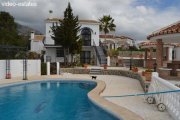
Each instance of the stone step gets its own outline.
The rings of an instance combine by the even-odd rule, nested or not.
[[[92,68],[91,70],[90,68],[90,73],[88,74],[100,74],[101,73],[101,69]]]

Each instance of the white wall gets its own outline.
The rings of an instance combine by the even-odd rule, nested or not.
[[[56,57],[56,48],[46,48],[46,57],[49,56],[51,57],[51,62],[57,62],[58,61],[58,62],[64,62],[64,57]],[[46,60],[46,59],[45,59]],[[45,62],[46,62],[46,61]]]
[[[41,74],[41,61],[39,60],[27,60],[27,75],[30,76],[40,76]],[[23,77],[23,60],[10,60],[10,67],[11,75],[12,79],[14,77]],[[6,61],[4,60],[0,60],[0,79],[5,79],[6,65]]]
[[[177,47],[173,50],[175,50],[175,60],[176,60],[180,61],[180,47]]]
[[[54,45],[54,40],[51,38],[52,32],[51,28],[53,23],[51,22],[47,22],[46,25],[46,35],[45,42],[43,43],[50,45]]]
[[[41,52],[44,48],[44,43],[43,45],[42,41],[31,41],[31,51],[41,54]]]
[[[95,42],[96,46],[99,46],[99,25],[97,24],[87,24],[89,23],[83,24],[85,23],[80,23],[81,27],[82,28],[87,27],[91,29],[92,29],[93,33],[91,34],[92,36],[91,35],[92,42],[91,40],[91,45],[93,45],[93,40]]]
[[[80,23],[81,27],[80,29],[85,28],[83,27],[87,27],[91,29],[92,29],[93,32],[91,38],[92,38],[91,45],[93,45],[93,39],[95,42],[96,46],[99,46],[99,24],[93,23]],[[52,32],[51,28],[53,24],[53,22],[46,22],[46,38],[44,43],[50,45],[54,45],[54,40],[51,38]]]
[[[0,60],[0,79],[3,79],[7,76],[5,75],[6,69],[6,61],[4,60]]]

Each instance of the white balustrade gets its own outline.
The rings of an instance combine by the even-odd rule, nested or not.
[[[157,104],[162,103],[166,106],[167,110],[175,120],[180,120],[180,92],[166,92],[168,93],[158,94],[153,95],[154,99],[155,97],[156,103]],[[169,82],[163,79],[158,76],[158,75],[159,74],[154,72],[152,75],[152,81],[150,86],[148,92],[156,92],[171,91],[180,90],[180,88]]]

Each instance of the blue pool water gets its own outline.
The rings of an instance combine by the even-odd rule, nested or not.
[[[96,85],[95,83],[69,83],[49,82],[46,82],[42,83],[34,83],[15,86],[2,88],[0,90],[0,120],[103,120],[117,120],[117,118],[115,118],[108,113],[97,107],[90,102],[87,96],[88,92],[93,89]]]

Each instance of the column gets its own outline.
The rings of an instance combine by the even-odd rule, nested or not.
[[[60,67],[59,62],[56,62],[56,68],[57,66],[56,70],[57,70],[56,74],[59,75],[60,73]]]
[[[147,47],[145,50],[144,63],[144,67],[146,67],[147,59]]]
[[[50,62],[45,63],[47,64],[47,75],[50,75]]]
[[[173,48],[171,47],[170,46],[168,50],[169,50],[168,54],[169,52],[168,58],[169,56],[168,60],[171,61],[172,61],[172,56]]]
[[[163,65],[163,44],[162,39],[157,39],[157,43],[156,52],[156,58],[157,68],[161,68]]]
[[[152,59],[153,55],[152,57],[153,52],[153,48],[151,46],[150,51],[150,59]]]
[[[107,56],[107,65],[110,66],[110,56]]]

